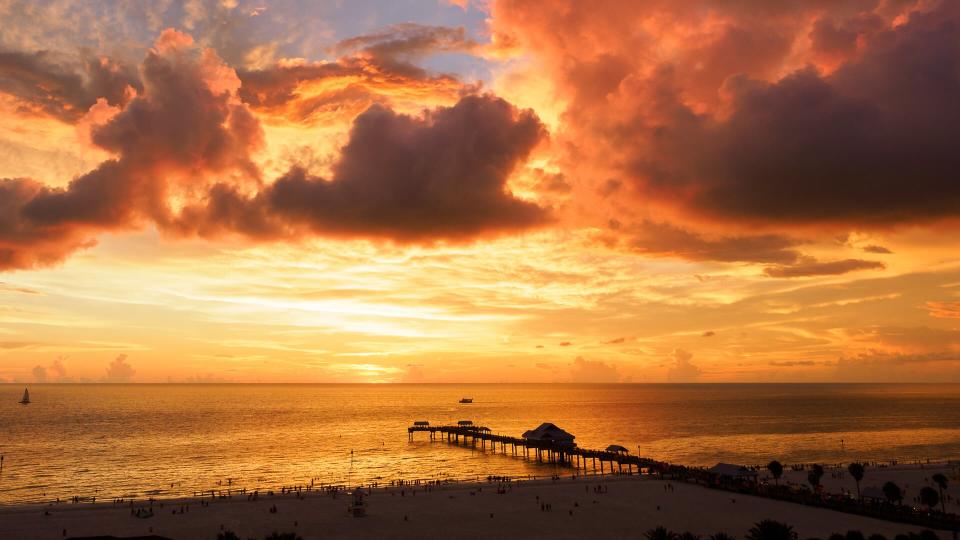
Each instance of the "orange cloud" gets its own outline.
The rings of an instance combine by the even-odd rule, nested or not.
[[[532,111],[518,111],[503,100],[487,95],[467,95],[450,107],[441,107],[414,118],[381,106],[370,107],[354,121],[348,142],[334,165],[332,180],[311,177],[298,167],[271,184],[265,184],[251,156],[263,146],[263,134],[258,120],[240,98],[241,79],[211,50],[199,50],[189,36],[167,29],[141,65],[144,92],[91,128],[91,142],[115,156],[60,190],[26,179],[1,179],[0,268],[17,268],[56,263],[76,249],[90,245],[96,232],[133,229],[150,222],[171,234],[211,236],[230,233],[257,238],[302,238],[303,233],[342,236],[368,236],[405,241],[432,241],[438,238],[462,239],[492,232],[519,230],[546,222],[547,210],[513,197],[505,187],[510,173],[546,135]]]
[[[118,156],[75,179],[65,188],[50,188],[29,179],[0,179],[4,211],[0,220],[0,269],[57,263],[72,251],[92,244],[92,235],[99,231],[132,228],[149,219],[162,225],[172,219],[172,197],[189,197],[215,175],[228,175],[257,180],[258,172],[249,157],[263,142],[258,122],[237,99],[224,66],[212,51],[196,51],[191,39],[169,29],[158,39],[157,46],[149,51],[141,69],[145,90],[105,123],[91,128],[92,143]]]
[[[504,0],[493,3],[492,32],[536,61],[525,69],[545,71],[566,106],[560,118],[556,163],[573,185],[593,185],[574,194],[584,212],[592,207],[596,221],[614,217],[626,222],[652,215],[682,229],[718,226],[743,229],[759,226],[774,231],[855,226],[870,228],[956,217],[960,193],[954,178],[960,159],[948,141],[960,139],[960,111],[954,98],[960,89],[955,73],[960,57],[955,45],[960,37],[960,7],[944,1],[927,10],[910,3],[896,4],[737,2],[733,3],[648,1],[534,4]],[[653,237],[648,252],[664,252]]]
[[[416,65],[416,61],[427,55],[439,52],[469,52],[479,45],[467,36],[465,29],[405,23],[392,26],[373,34],[363,35],[341,41],[332,49],[343,56],[334,62],[283,61],[269,68],[242,71],[238,74],[243,81],[241,97],[257,111],[298,122],[313,123],[341,120],[350,121],[373,104],[379,103],[411,111],[435,105],[451,105],[466,93],[477,92],[478,86],[465,84],[452,75],[432,74]]]
[[[806,259],[796,264],[767,267],[763,271],[767,276],[778,278],[788,278],[833,275],[838,275],[860,270],[875,269],[882,269],[886,266],[883,262],[855,259],[849,259],[825,262],[812,259]]]
[[[323,235],[379,237],[402,241],[465,238],[491,232],[523,229],[546,222],[549,214],[537,205],[514,198],[504,189],[508,176],[544,135],[542,127],[531,111],[518,112],[503,100],[491,96],[466,96],[453,107],[437,109],[420,118],[403,115],[375,105],[358,117],[329,181],[295,169],[252,197],[246,197],[228,184],[217,185],[203,203],[185,208],[176,224],[179,232],[209,235],[235,231],[255,237],[298,237],[305,231]]]
[[[78,121],[96,101],[102,98],[112,105],[124,105],[141,86],[134,70],[113,61],[106,57],[88,57],[78,67],[70,59],[45,51],[30,53],[14,51],[0,51],[0,92],[13,96],[18,100],[20,111],[49,115],[71,122]]]
[[[960,318],[960,302],[930,301],[926,303],[926,309],[932,317],[949,319]]]

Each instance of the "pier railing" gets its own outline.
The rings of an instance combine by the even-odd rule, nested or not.
[[[431,440],[444,439],[448,442],[478,445],[485,450],[488,444],[495,453],[499,447],[501,453],[509,452],[515,456],[523,455],[527,459],[532,458],[540,462],[553,463],[574,467],[580,470],[598,470],[602,475],[605,471],[631,474],[640,473],[645,470],[659,470],[669,464],[650,459],[619,452],[581,448],[570,442],[523,438],[494,434],[491,429],[483,426],[445,425],[435,426],[416,424],[407,428],[409,440],[413,440],[414,434],[420,432],[428,433]]]

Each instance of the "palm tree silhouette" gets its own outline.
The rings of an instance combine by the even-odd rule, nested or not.
[[[920,499],[921,503],[928,507],[928,508],[932,510],[939,504],[940,500],[937,490],[930,487],[923,487],[920,491]]]
[[[767,465],[767,469],[768,469],[775,480],[776,484],[779,485],[779,480],[783,473],[783,466],[778,460],[773,460]]]
[[[891,481],[888,481],[883,485],[882,490],[885,496],[889,502],[894,503],[894,502],[900,505],[902,500],[903,496],[901,489],[897,484]]]
[[[719,532],[714,534],[709,537],[709,540],[736,540],[735,537],[724,532]]]
[[[939,496],[942,507],[943,514],[946,513],[945,508],[945,499],[943,495],[943,491],[947,489],[948,485],[948,480],[946,476],[941,473],[937,473],[932,476],[933,482],[938,486],[939,492]]]
[[[862,464],[857,462],[849,464],[848,469],[849,474],[855,479],[856,483],[858,496],[858,500],[862,499],[861,498],[860,483],[864,476],[865,470],[865,466]]]
[[[818,464],[814,464],[808,474],[808,481],[815,491],[821,486],[820,480],[824,474],[824,470],[822,466]]]
[[[796,540],[798,536],[791,526],[784,523],[768,519],[764,519],[753,526],[748,532],[746,536],[747,540]]]

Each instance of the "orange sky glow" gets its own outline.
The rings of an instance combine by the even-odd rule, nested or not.
[[[957,255],[960,153],[960,4],[930,0],[619,2],[428,1],[392,3],[382,10],[334,3],[268,4],[235,0],[176,2],[161,6],[0,2],[6,29],[0,37],[0,382],[789,382],[960,381],[960,259]]]

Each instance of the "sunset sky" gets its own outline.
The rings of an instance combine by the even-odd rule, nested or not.
[[[960,381],[960,2],[913,0],[544,1],[490,0],[68,2],[0,0],[0,382],[535,382]]]

